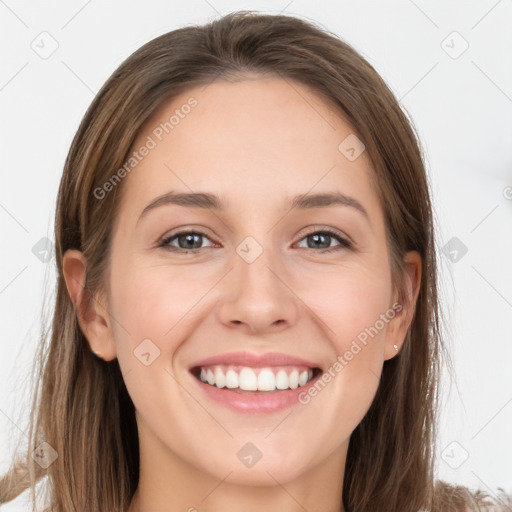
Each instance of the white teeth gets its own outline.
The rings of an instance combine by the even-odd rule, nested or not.
[[[276,386],[276,378],[271,370],[267,369],[263,369],[258,376],[258,391],[271,391],[275,390]]]
[[[252,369],[245,367],[240,371],[239,378],[239,385],[240,389],[245,390],[249,390],[254,391],[258,389],[258,381],[256,375]]]
[[[298,372],[297,370],[293,370],[290,375],[289,378],[289,385],[291,389],[296,389],[298,386],[298,379],[299,377]]]
[[[220,388],[237,389],[252,391],[270,391],[292,389],[303,386],[313,378],[313,369],[308,369],[301,371],[296,368],[291,368],[287,371],[282,368],[275,373],[275,369],[267,368],[256,369],[259,373],[252,368],[248,367],[238,367],[239,373],[233,368],[218,365],[207,368],[202,367],[200,373],[200,380],[213,386]]]
[[[277,373],[276,378],[276,388],[281,390],[289,388],[289,384],[288,377],[287,373],[283,370],[279,370]]]
[[[225,386],[225,379],[226,381],[224,374],[220,368],[216,367],[214,375],[215,375],[215,385],[220,388],[226,387]]]
[[[226,387],[231,389],[240,387],[239,386],[239,379],[238,375],[234,370],[230,369],[226,372]],[[204,383],[204,379],[200,378],[202,379]]]

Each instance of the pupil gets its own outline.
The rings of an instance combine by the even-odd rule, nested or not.
[[[330,236],[325,234],[315,234],[310,236],[314,239],[315,243],[316,244],[319,242],[320,237],[324,237],[326,239],[330,239]],[[329,240],[325,247],[322,248],[326,248],[330,246],[330,240]],[[318,247],[318,245],[315,245],[314,246],[314,247]],[[321,245],[321,242],[320,243]]]
[[[185,234],[187,235],[182,235],[180,238],[180,242],[184,240],[185,240],[185,248],[197,248],[201,246],[200,242],[198,246],[190,247],[190,245],[186,245],[190,243],[194,244],[194,238],[197,237],[201,236],[202,235],[190,234]]]

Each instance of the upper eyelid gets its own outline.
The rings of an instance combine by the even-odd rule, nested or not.
[[[163,242],[174,239],[179,236],[181,235],[190,234],[198,234],[203,236],[207,238],[211,241],[215,243],[216,243],[209,235],[202,230],[200,229],[183,229],[183,230],[175,232],[175,233],[162,237],[160,241]]]

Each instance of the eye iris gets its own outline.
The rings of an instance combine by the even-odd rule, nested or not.
[[[182,235],[181,234],[178,238],[178,242],[180,246],[180,248],[189,249],[193,249],[202,247],[201,246],[201,239],[202,235],[198,234],[190,233]],[[194,244],[194,238],[199,239],[198,243]],[[193,246],[187,245],[187,243],[191,243],[194,245]],[[184,242],[184,246],[182,246],[182,242]]]
[[[316,242],[320,242],[320,246],[323,243],[320,240],[321,237],[328,239],[328,241],[325,247],[320,247],[323,248],[328,248],[330,245],[330,239],[331,239],[330,235],[319,233],[315,234],[313,234],[308,237],[309,239],[313,239],[315,244],[311,245],[307,245],[311,248],[318,248],[319,246]]]

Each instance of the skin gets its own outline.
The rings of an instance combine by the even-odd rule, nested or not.
[[[90,344],[106,361],[117,357],[136,410],[141,456],[140,484],[128,512],[173,510],[224,511],[339,511],[349,437],[372,403],[384,361],[397,355],[393,345],[401,346],[411,321],[419,289],[421,259],[417,252],[407,253],[405,279],[409,301],[308,405],[297,404],[276,414],[237,413],[209,400],[201,391],[187,367],[202,358],[243,349],[256,353],[276,351],[304,358],[326,369],[348,350],[356,336],[374,323],[398,300],[391,281],[382,206],[372,184],[373,169],[365,152],[351,162],[337,148],[353,130],[325,101],[307,87],[277,78],[248,77],[234,82],[217,80],[207,87],[196,87],[160,107],[143,128],[133,148],[139,148],[155,128],[193,95],[199,103],[124,179],[121,206],[113,230],[111,263],[105,295],[98,293],[95,301],[82,301],[85,260],[80,251],[68,250],[63,261],[69,294],[78,308],[80,325]],[[172,205],[157,207],[137,222],[143,208],[159,195],[172,190],[179,192],[213,192],[229,201],[223,212]],[[290,209],[287,197],[298,194],[339,191],[358,200],[368,212],[368,219],[354,208],[338,205],[306,210]],[[161,239],[189,228],[202,230],[208,237],[197,237],[198,253],[173,252],[157,246]],[[248,235],[254,238],[264,251],[254,262],[248,264],[235,250]],[[132,352],[147,337],[160,349],[160,355],[147,367]],[[263,456],[251,469],[243,466],[236,454],[247,442],[253,443]],[[354,244],[346,249],[335,237],[321,239],[319,249],[310,235],[331,227]],[[170,243],[180,251],[178,238]],[[323,247],[337,248],[328,254]]]

